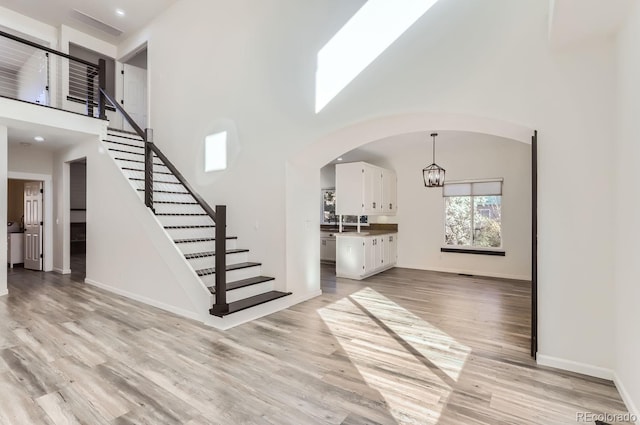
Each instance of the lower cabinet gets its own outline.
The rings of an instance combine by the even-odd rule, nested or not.
[[[320,254],[320,258],[322,261],[335,262],[336,260],[336,237],[321,237]]]
[[[338,235],[336,239],[336,276],[354,279],[362,279],[393,267],[397,264],[397,233],[388,234],[368,236]]]

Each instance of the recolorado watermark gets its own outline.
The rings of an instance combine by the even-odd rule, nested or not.
[[[598,423],[627,422],[636,423],[638,419],[637,415],[632,414],[628,413],[603,413],[581,412],[576,412],[576,421],[584,423]]]

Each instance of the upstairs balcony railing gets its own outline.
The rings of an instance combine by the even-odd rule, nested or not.
[[[0,30],[0,96],[8,98],[82,114],[98,118],[100,77],[100,65],[55,50],[6,32]]]

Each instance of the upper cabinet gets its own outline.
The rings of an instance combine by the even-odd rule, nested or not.
[[[356,162],[336,165],[336,213],[340,215],[395,215],[397,208],[397,181],[395,172],[363,162]]]

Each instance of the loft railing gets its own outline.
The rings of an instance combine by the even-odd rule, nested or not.
[[[144,188],[145,205],[154,212],[153,193],[154,189],[153,178],[153,163],[154,155],[159,158],[215,223],[215,303],[211,313],[227,313],[229,308],[226,298],[226,205],[217,205],[215,210],[197,193],[173,164],[153,142],[153,131],[148,128],[144,130],[137,124],[120,104],[104,90],[103,78],[101,76],[99,91],[99,117],[104,119],[107,103],[111,104],[117,111],[121,113],[124,119],[144,141],[144,173],[145,177]],[[99,60],[100,70],[104,70],[104,60]]]
[[[6,32],[0,30],[0,97],[23,101],[78,113],[106,120],[107,103],[111,104],[111,109],[120,112],[125,120],[144,141],[144,172],[145,178],[144,197],[145,205],[155,212],[153,197],[153,163],[154,155],[159,158],[215,223],[215,302],[211,313],[227,313],[229,308],[226,298],[226,206],[222,205],[217,206],[215,211],[192,187],[177,169],[153,142],[153,134],[151,129],[142,130],[124,109],[106,90],[106,64],[103,58],[97,64],[60,52]],[[76,102],[84,103],[84,108]]]
[[[95,116],[98,105],[99,91],[99,75],[101,70],[99,65],[55,50],[6,32],[0,30],[0,96],[8,98],[88,115]]]

